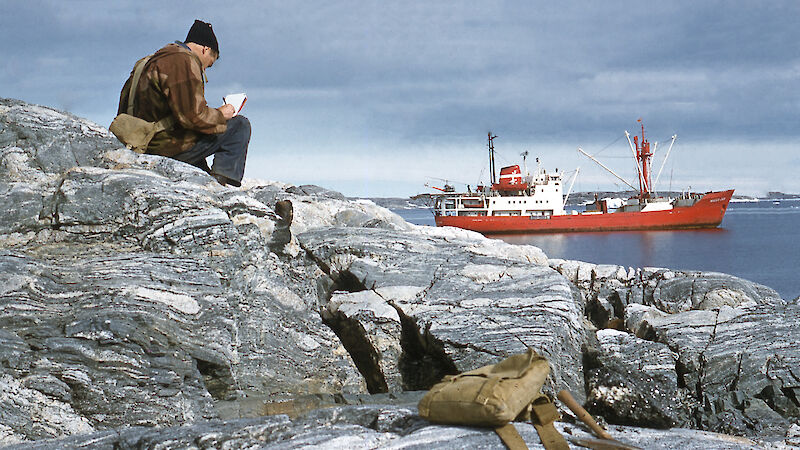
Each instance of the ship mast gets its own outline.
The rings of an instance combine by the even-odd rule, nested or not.
[[[629,132],[625,130],[625,136],[635,160],[639,183],[638,194],[637,198],[641,201],[651,198],[654,194],[654,184],[651,180],[651,174],[652,170],[651,163],[658,143],[655,143],[653,150],[651,151],[650,142],[646,140],[642,120],[638,118],[637,122],[642,123],[641,128],[641,142],[638,136],[633,136],[633,141],[631,141]],[[625,180],[595,158],[587,153],[579,147],[578,150],[617,178],[636,192],[637,188]],[[671,143],[665,158],[665,162],[668,157],[677,136],[673,135]],[[656,178],[655,183],[657,183],[663,168],[663,163]]]
[[[493,136],[491,132],[489,132],[488,135],[489,160],[490,180],[492,185],[496,184],[495,162],[494,157],[494,150],[493,139],[498,136]]]
[[[634,136],[634,143],[636,147],[637,168],[640,168],[640,200],[648,198],[651,191],[650,172],[651,172],[650,163],[653,154],[650,150],[650,143],[645,138],[643,122],[641,125],[641,142],[638,142],[637,136]],[[641,123],[641,118],[637,121]]]

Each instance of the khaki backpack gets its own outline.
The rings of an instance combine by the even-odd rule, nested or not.
[[[153,55],[150,55],[137,62],[134,69],[134,73],[129,92],[127,102],[127,113],[122,113],[115,117],[109,128],[110,131],[128,148],[138,153],[145,153],[148,146],[154,135],[161,131],[171,128],[175,123],[175,119],[171,114],[157,122],[152,122],[146,121],[133,115],[135,100],[135,93],[144,68]]]
[[[548,397],[541,393],[541,389],[550,371],[550,364],[530,347],[526,353],[512,356],[496,364],[486,366],[454,376],[445,376],[441,382],[433,386],[418,404],[419,413],[424,418],[435,423],[455,425],[488,426],[493,428],[510,449],[528,448],[510,421],[517,419],[531,419],[546,449],[569,449],[568,445],[552,424],[560,417],[557,410]]]

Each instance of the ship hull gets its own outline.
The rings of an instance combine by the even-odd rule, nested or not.
[[[485,234],[582,232],[602,231],[648,230],[693,229],[715,228],[720,225],[734,190],[706,193],[695,205],[684,207],[676,207],[670,210],[645,212],[616,212],[597,214],[558,215],[547,218],[533,219],[527,216],[435,216],[436,226],[451,226],[475,231]]]

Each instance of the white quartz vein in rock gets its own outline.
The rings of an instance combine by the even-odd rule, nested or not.
[[[170,307],[186,314],[197,314],[200,309],[200,305],[193,298],[189,296],[161,290],[150,289],[145,287],[138,286],[132,288],[126,289],[126,293],[138,298],[145,300],[159,302]]]

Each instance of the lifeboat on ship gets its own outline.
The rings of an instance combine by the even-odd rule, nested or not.
[[[528,184],[524,182],[522,172],[518,164],[501,168],[498,183],[493,183],[491,189],[498,192],[521,191],[527,190]]]

